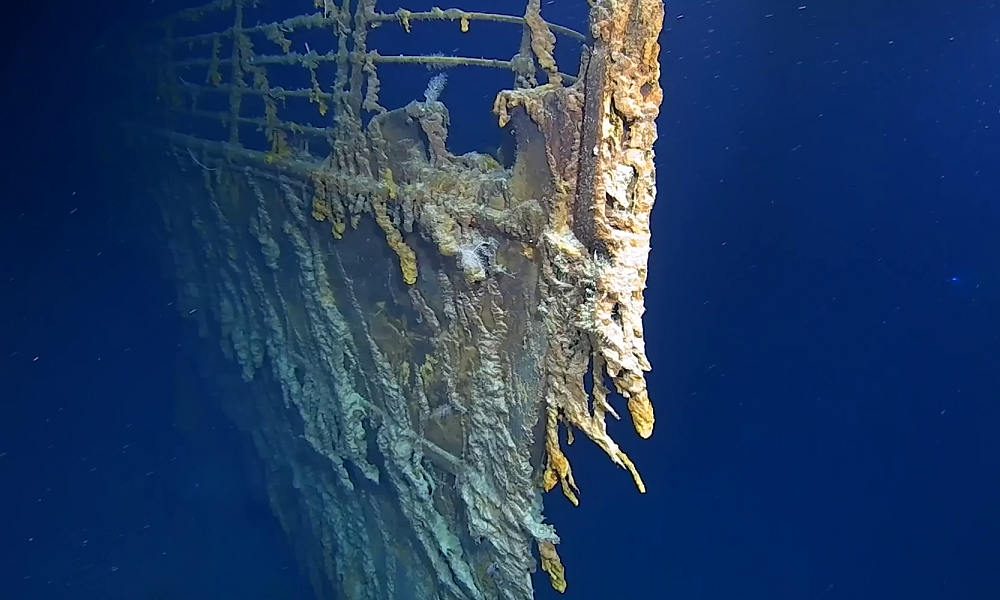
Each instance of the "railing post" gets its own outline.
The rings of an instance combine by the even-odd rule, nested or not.
[[[242,92],[240,88],[244,86],[240,46],[243,24],[243,0],[234,0],[233,46],[231,56],[231,78],[232,86],[229,97],[230,107],[229,138],[232,144],[239,145],[239,121],[242,96]]]

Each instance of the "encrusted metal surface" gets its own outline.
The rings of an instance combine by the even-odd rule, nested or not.
[[[654,180],[652,152],[659,101],[658,38],[664,13],[660,0],[592,0],[586,35],[544,21],[539,0],[529,0],[522,16],[448,10],[377,12],[374,0],[320,0],[304,14],[248,26],[249,0],[218,0],[168,18],[158,63],[160,119],[147,127],[150,150],[172,157],[156,163],[157,191],[180,289],[181,306],[240,368],[252,397],[226,401],[234,417],[252,437],[266,467],[273,509],[296,546],[319,596],[355,599],[531,599],[533,573],[539,564],[559,591],[567,588],[554,527],[543,520],[541,492],[557,485],[574,504],[580,494],[559,440],[559,430],[583,432],[644,487],[638,471],[605,430],[606,415],[616,415],[604,375],[624,397],[637,433],[651,435],[654,417],[646,389],[642,315]],[[379,65],[387,62],[510,69],[513,87],[497,95],[494,108],[501,127],[514,127],[518,152],[507,169],[487,153],[452,154],[447,147],[449,111],[439,98],[445,77],[433,77],[422,99],[391,109],[379,104]],[[384,56],[367,46],[368,31],[395,23],[408,32],[419,21],[454,22],[464,32],[484,20],[523,28],[521,48],[510,60],[432,56]],[[578,77],[560,71],[553,55],[556,34],[584,47]],[[289,36],[306,28],[329,32],[335,52],[293,51]],[[270,84],[275,69],[299,69],[312,85],[289,90]],[[319,124],[296,119],[288,102],[309,102],[322,118]],[[224,15],[231,26],[192,34],[192,26]],[[205,123],[222,123],[220,136],[205,135]],[[594,386],[588,395],[583,379],[592,369]],[[330,80],[324,80],[321,64],[334,67]]]

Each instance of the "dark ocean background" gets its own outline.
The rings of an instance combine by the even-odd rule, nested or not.
[[[546,498],[547,515],[560,531],[571,599],[992,599],[1000,598],[1000,368],[1000,7],[995,1],[675,1],[668,3],[661,58],[665,99],[659,120],[657,205],[654,211],[646,325],[657,429],[651,441],[637,440],[626,422],[611,429],[638,465],[650,491],[644,496],[592,445],[581,439],[569,452],[582,493],[579,509],[555,493]],[[183,3],[106,1],[46,2],[6,7],[2,54],[4,144],[0,229],[0,598],[172,600],[311,599],[311,592],[268,506],[251,445],[221,414],[191,328],[174,307],[175,283],[164,269],[159,217],[116,123],[141,110],[142,96],[129,93],[127,45],[144,20]],[[452,130],[453,150],[490,149],[501,139],[488,112],[497,73],[455,74],[442,97],[457,123],[480,123]],[[545,0],[542,13],[553,22],[582,27],[583,1]],[[472,43],[471,55],[508,57],[511,45],[452,33],[429,44]],[[400,75],[386,102],[401,104],[420,94],[429,74]],[[462,7],[521,13],[522,2],[478,2]],[[538,598],[559,597],[537,577]],[[383,41],[407,43],[397,31]]]

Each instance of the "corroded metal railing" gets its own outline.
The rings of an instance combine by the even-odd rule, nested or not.
[[[386,110],[378,104],[379,87],[378,64],[419,65],[439,69],[467,66],[509,70],[529,85],[536,85],[535,64],[530,53],[521,52],[512,59],[498,59],[435,55],[383,55],[367,48],[366,31],[383,23],[397,22],[408,34],[414,21],[445,21],[457,23],[462,32],[468,32],[473,21],[505,23],[527,27],[529,22],[536,22],[537,29],[564,35],[578,42],[585,40],[584,35],[569,28],[546,23],[537,15],[519,16],[436,8],[429,11],[414,12],[401,9],[389,14],[375,11],[374,2],[362,0],[350,14],[350,3],[318,2],[321,11],[251,26],[244,26],[244,3],[234,0],[223,0],[180,12],[164,21],[166,32],[161,90],[173,99],[173,108],[199,118],[216,121],[228,125],[230,143],[239,143],[239,124],[262,127],[269,142],[272,161],[287,157],[290,136],[330,137],[334,131],[279,117],[279,104],[290,98],[303,98],[316,105],[321,115],[325,116],[332,102],[359,103],[365,111],[378,113]],[[322,53],[305,48],[305,53],[294,51],[288,36],[304,30],[328,30],[336,40],[336,50]],[[218,11],[232,11],[233,25],[220,30],[175,36],[173,30],[179,23],[194,22]],[[268,67],[297,67],[307,73],[312,85],[308,88],[287,89],[269,84]],[[202,97],[215,94],[228,96],[228,112],[201,110],[197,104]],[[551,80],[572,83],[576,77],[556,70],[551,57],[543,50],[541,66]],[[245,96],[259,97],[264,103],[264,114],[245,116],[242,101]],[[323,64],[335,65],[337,74],[332,86],[321,85],[316,69]],[[202,55],[176,59],[172,55],[176,48],[205,49]],[[251,36],[262,36],[273,48],[272,52],[255,51]],[[221,56],[223,40],[232,45],[228,56]],[[201,82],[185,78],[181,71],[200,75]]]

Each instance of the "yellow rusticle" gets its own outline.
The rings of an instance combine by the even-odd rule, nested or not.
[[[410,19],[412,14],[410,11],[400,8],[402,9],[397,10],[395,14],[399,20],[401,25],[406,33],[411,33],[411,23]]]
[[[388,215],[384,201],[376,199],[373,203],[377,223],[386,235],[386,240],[390,247],[398,256],[403,279],[406,284],[411,285],[417,281],[417,266],[415,253],[404,241],[401,234],[391,221]]]
[[[577,494],[579,490],[576,486],[568,459],[561,450],[558,439],[558,415],[555,407],[549,407],[547,411],[547,420],[545,444],[547,457],[545,469],[543,475],[543,487],[544,491],[550,491],[555,487],[556,483],[560,483],[564,496],[575,506],[579,504]]]
[[[568,586],[565,578],[565,569],[557,552],[554,545],[550,542],[546,541],[538,541],[538,547],[542,570],[549,575],[552,588],[563,594]]]
[[[398,197],[398,185],[395,183],[393,174],[391,169],[385,168],[382,173],[383,177],[383,181],[389,198],[395,201]]]
[[[372,204],[376,222],[386,235],[386,240],[390,247],[398,256],[403,279],[406,284],[411,285],[417,281],[417,266],[415,253],[404,241],[402,235],[393,223],[388,214],[385,198],[377,194],[372,200]],[[393,179],[391,170],[387,168],[383,171],[383,177],[389,199],[395,199],[398,194],[398,188]]]

